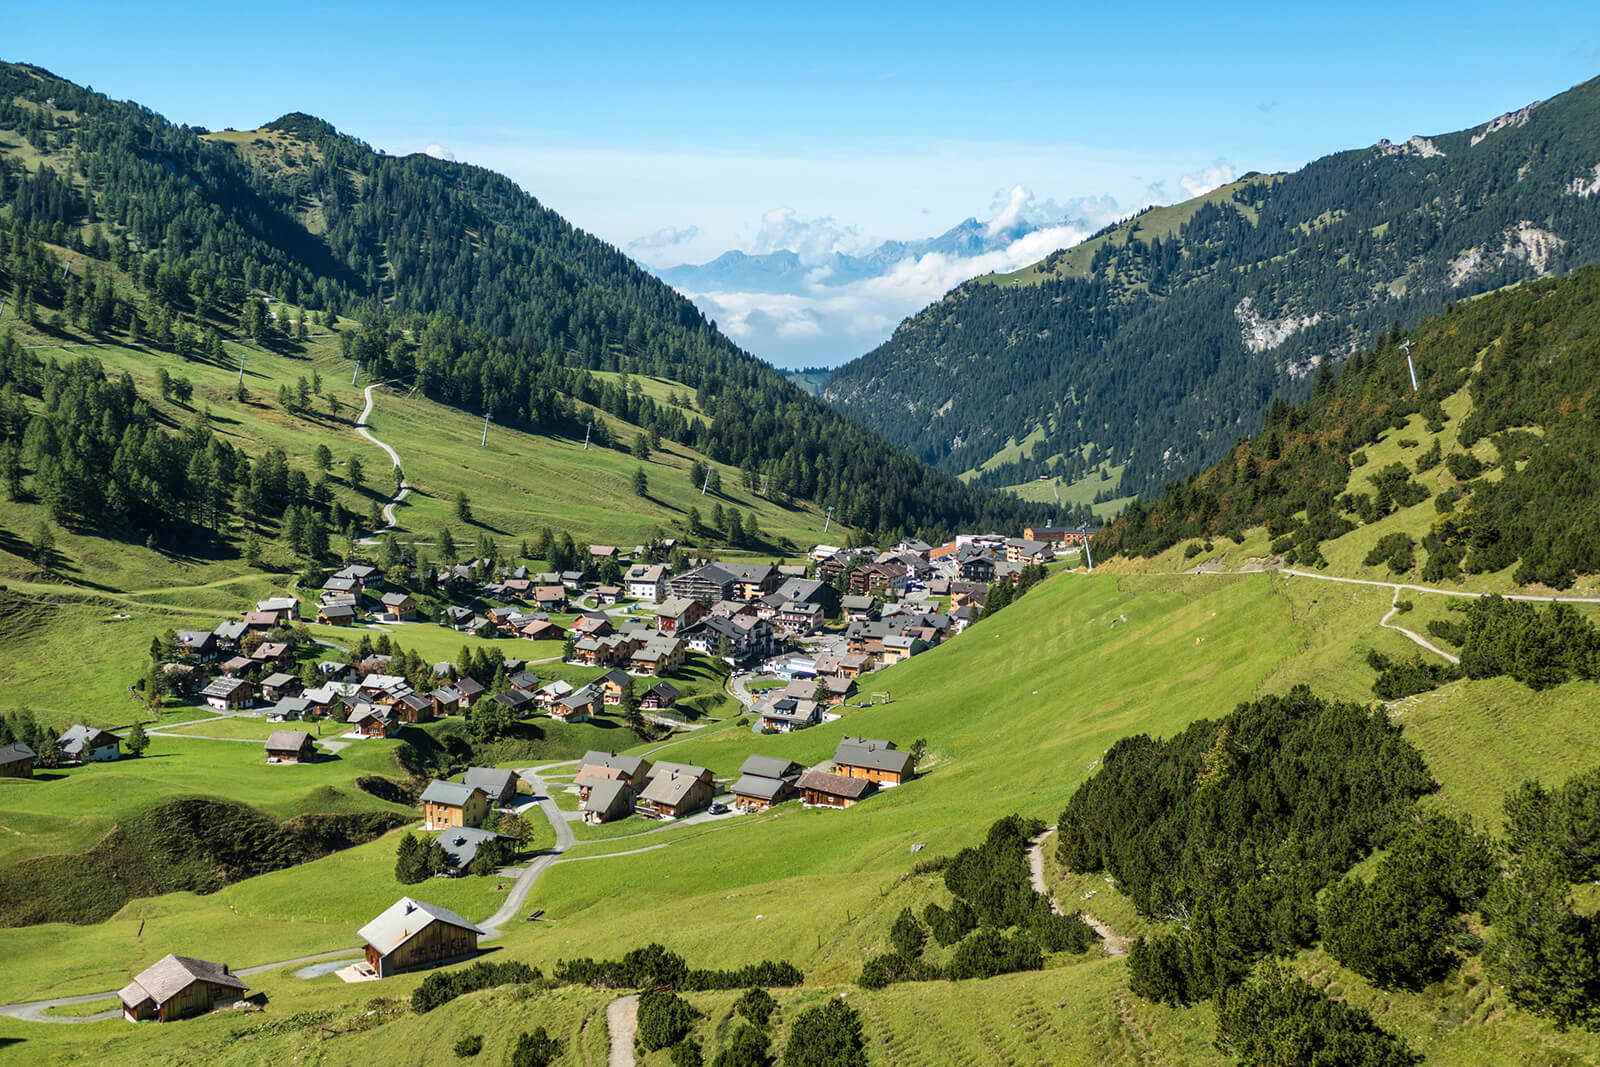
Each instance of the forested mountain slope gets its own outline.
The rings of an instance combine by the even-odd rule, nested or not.
[[[1340,363],[1397,323],[1407,327],[1457,301],[1519,281],[1567,272],[1600,258],[1600,81],[1595,81],[1469,130],[1332,154],[1288,175],[1253,175],[1185,204],[1153,209],[1018,273],[973,279],[901,326],[891,341],[834,373],[823,395],[839,407],[947,472],[975,471],[1013,442],[1029,444],[1014,460],[991,463],[976,480],[1006,486],[1049,474],[1071,482],[1106,466],[1122,468],[1114,495],[1152,492],[1172,478],[1214,463],[1242,435],[1254,431],[1274,394],[1303,395],[1319,362]]]
[[[570,403],[576,371],[626,371],[673,379],[693,388],[702,418],[686,419],[652,403],[619,414],[763,480],[771,492],[834,506],[848,524],[876,531],[937,531],[967,524],[1015,525],[1033,510],[936,474],[785,381],[773,369],[734,346],[690,304],[613,248],[573,227],[497,173],[422,156],[388,157],[304,114],[290,114],[258,131],[216,133],[174,124],[133,103],[118,103],[32,67],[0,63],[0,216],[13,231],[142,273],[167,314],[202,328],[218,307],[237,308],[244,295],[257,291],[301,307],[360,318],[366,326],[346,352],[373,376],[414,378],[430,397],[522,428],[569,433],[584,429]],[[49,303],[47,290],[68,280],[11,272],[0,280],[18,309]],[[103,329],[125,327],[130,313],[111,302]],[[396,332],[418,339],[417,345],[394,345]]]
[[[1189,558],[1205,554],[1203,542],[1226,537],[1244,543],[1249,528],[1265,525],[1272,553],[1301,566],[1352,562],[1344,542],[1360,539],[1363,565],[1434,583],[1500,573],[1513,584],[1565,588],[1600,571],[1600,424],[1595,411],[1595,382],[1600,379],[1600,267],[1585,267],[1567,278],[1530,283],[1459,305],[1422,323],[1413,337],[1392,333],[1371,350],[1351,357],[1337,376],[1325,364],[1316,376],[1311,397],[1299,406],[1275,401],[1259,434],[1234,446],[1218,465],[1171,484],[1158,499],[1136,503],[1098,538],[1100,554],[1154,555],[1187,540],[1195,543]],[[1412,391],[1406,364],[1407,349],[1416,363],[1420,389]]]

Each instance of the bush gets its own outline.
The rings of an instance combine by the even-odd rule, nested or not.
[[[543,977],[538,969],[519,961],[499,963],[480,961],[464,969],[452,971],[436,971],[429,974],[413,992],[411,999],[411,1009],[420,1014],[428,1012],[462,995],[481,989],[515,983],[531,983]]]
[[[904,908],[890,930],[890,940],[899,954],[908,958],[917,958],[921,954],[927,935],[923,926],[916,918],[909,908]]]
[[[1469,453],[1453,453],[1445,457],[1444,464],[1449,473],[1460,481],[1467,481],[1480,475],[1487,466],[1475,456]]]
[[[453,1047],[453,1051],[458,1058],[468,1058],[478,1055],[482,1050],[484,1041],[482,1034],[464,1035],[456,1041]]]
[[[1248,1063],[1298,1064],[1338,1064],[1344,1067],[1405,1067],[1422,1061],[1402,1041],[1380,1028],[1367,1012],[1332,999],[1294,975],[1284,964],[1275,961],[1264,964],[1253,978],[1218,994],[1216,1046]]]
[[[720,1050],[712,1062],[712,1067],[770,1067],[773,1061],[769,1048],[769,1037],[760,1027],[744,1022],[734,1033],[728,1044]]]
[[[977,926],[977,915],[964,900],[957,898],[950,909],[946,909],[935,903],[931,903],[925,908],[924,917],[936,941],[943,946],[953,945]]]
[[[619,960],[595,960],[587,958],[559,961],[553,972],[558,981],[609,988],[670,988],[691,991],[721,990],[752,986],[772,988],[800,986],[804,980],[803,972],[786,961],[764,961],[733,970],[689,969],[683,958],[659,945],[654,943],[627,953]]]
[[[1435,689],[1462,676],[1461,668],[1457,665],[1426,660],[1420,655],[1404,661],[1395,661],[1372,649],[1368,654],[1368,664],[1379,673],[1373,684],[1373,693],[1383,700],[1395,700]]]
[[[911,958],[895,953],[886,953],[867,960],[856,983],[862,988],[872,990],[880,989],[899,981],[924,981],[935,980],[945,975],[938,966],[915,958]]]
[[[791,1027],[782,1058],[783,1067],[866,1067],[867,1063],[862,1023],[858,1012],[842,1000],[830,999],[826,1004],[799,1013]]]
[[[735,1003],[736,1012],[759,1027],[765,1027],[777,1006],[776,1002],[769,993],[759,988],[750,988]]]
[[[550,1037],[543,1026],[538,1026],[531,1032],[523,1032],[519,1037],[508,1059],[508,1067],[548,1067],[563,1051],[563,1043],[557,1039]]]
[[[687,1001],[673,993],[653,990],[648,990],[640,994],[638,1010],[637,1041],[647,1051],[653,1051],[675,1045],[687,1036],[698,1014]]]
[[[1040,969],[1043,965],[1043,954],[1036,940],[1027,931],[1019,932],[1009,937],[989,927],[981,927],[959,944],[946,970],[947,976],[952,979],[981,978],[1007,973]]]
[[[699,1043],[691,1039],[685,1039],[670,1048],[668,1054],[671,1067],[702,1067],[704,1061],[702,1049]]]
[[[1201,554],[1203,550],[1199,541],[1192,541],[1187,544],[1184,551],[1184,559],[1191,559]]]
[[[1391,533],[1379,539],[1363,560],[1364,565],[1371,566],[1386,563],[1391,574],[1408,572],[1413,568],[1415,561],[1414,555],[1415,541],[1410,535],[1403,533]]]

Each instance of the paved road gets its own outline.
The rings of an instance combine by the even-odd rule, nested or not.
[[[518,769],[517,774],[532,787],[535,795],[543,798],[537,802],[555,832],[556,838],[554,846],[534,859],[518,877],[502,906],[490,917],[478,924],[483,931],[486,939],[500,936],[503,926],[513,919],[525,901],[537,877],[574,844],[575,840],[564,813],[551,797],[549,788],[538,773],[548,767]]]
[[[364,391],[365,404],[356,424],[357,433],[384,451],[390,458],[394,467],[403,470],[403,466],[397,453],[391,446],[375,437],[367,427],[367,420],[371,413],[374,403],[373,389],[387,383],[379,382],[367,386]],[[385,526],[374,532],[373,536],[362,539],[359,543],[365,545],[376,544],[377,535],[396,527],[395,508],[409,493],[410,488],[403,475],[398,492],[382,509]]]
[[[1488,594],[1480,592],[1452,590],[1406,583],[1396,583],[1373,580],[1350,578],[1307,572],[1289,568],[1279,568],[1282,574],[1324,581],[1391,588],[1397,592],[1404,590],[1448,596],[1475,599]],[[1600,604],[1600,597],[1541,596],[1521,594],[1501,594],[1504,599],[1543,603],[1550,602]],[[1236,573],[1259,573],[1255,570],[1245,570]],[[1210,573],[1231,573],[1223,571]]]

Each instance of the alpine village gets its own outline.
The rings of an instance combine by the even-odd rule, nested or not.
[[[967,278],[872,349],[809,386],[749,353],[687,296],[498,173],[432,153],[392,154],[301,111],[250,129],[205,129],[22,62],[0,63],[0,1064],[768,1064],[1600,1064],[1600,79],[1447,133],[1352,147],[1142,210],[1018,269]],[[283,104],[315,103],[317,84],[284,84]]]

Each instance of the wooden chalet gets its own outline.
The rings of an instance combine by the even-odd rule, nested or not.
[[[418,968],[429,967],[467,958],[476,954],[481,930],[454,912],[407,897],[403,897],[360,930],[359,935],[365,943],[365,964],[377,977],[382,978]]]
[[[627,672],[618,668],[612,668],[591,684],[599,686],[604,704],[610,705],[620,705],[623,701],[624,695],[633,690],[633,679]]]
[[[26,743],[18,742],[0,746],[0,777],[17,778],[29,778],[33,777],[36,754]]]
[[[346,626],[353,625],[357,618],[356,610],[353,604],[346,604],[322,603],[319,607],[316,621],[320,624],[334,626]]]
[[[797,787],[801,794],[803,804],[808,807],[848,808],[863,799],[877,788],[875,784],[865,779],[848,777],[817,770],[807,770],[798,780]]]
[[[601,780],[593,783],[581,800],[580,807],[584,822],[591,825],[597,825],[627,816],[635,810],[636,798],[632,785],[624,776],[620,778]]]
[[[428,694],[433,706],[435,717],[441,717],[446,716],[459,711],[460,695],[453,685],[444,685],[436,688]]]
[[[548,712],[552,718],[569,723],[579,723],[588,721],[602,711],[602,703],[597,690],[590,686],[586,686],[555,701]]]
[[[711,771],[700,766],[661,762],[653,767],[638,801],[638,812],[649,817],[660,819],[676,819],[692,814],[709,806],[715,794],[714,780]]]
[[[563,640],[566,632],[559,624],[546,619],[536,618],[522,626],[519,632],[522,637],[531,640]]]
[[[250,659],[259,664],[281,664],[290,660],[291,654],[288,644],[283,642],[263,642],[250,654]]]
[[[898,750],[892,742],[873,739],[846,736],[841,739],[836,749],[833,764],[834,774],[870,781],[879,785],[894,786],[909,780],[915,775],[915,759],[912,753]]]
[[[418,724],[434,721],[434,704],[430,697],[412,692],[399,697],[392,706],[395,717],[401,722],[409,724]]]
[[[559,611],[564,610],[567,604],[567,591],[564,585],[540,585],[533,590],[533,599],[542,609]]]
[[[275,758],[281,762],[288,763],[310,762],[316,758],[316,750],[310,734],[303,731],[285,731],[273,731],[265,743],[265,752],[269,759]]]
[[[672,635],[691,628],[705,616],[707,609],[705,604],[697,600],[679,597],[665,601],[656,607],[656,628],[661,634]]]
[[[797,795],[796,781],[803,770],[798,764],[784,759],[751,754],[740,768],[740,776],[732,788],[735,799],[734,805],[737,810],[748,812],[766,810]]]
[[[261,698],[265,701],[275,702],[285,697],[296,696],[304,690],[304,686],[298,676],[285,672],[275,672],[262,679],[259,686]]]
[[[472,785],[460,784],[434,779],[423,792],[421,798],[427,830],[438,830],[450,827],[468,826],[473,827],[481,826],[489,811],[489,797],[482,789]]]
[[[640,790],[651,774],[653,764],[649,760],[638,756],[619,755],[613,752],[590,750],[583,757],[580,763],[580,776],[594,768],[621,770],[636,790]]]
[[[346,720],[360,737],[384,739],[391,737],[400,728],[391,708],[361,701],[351,710]]]
[[[469,712],[472,705],[476,703],[486,693],[486,688],[475,679],[469,676],[463,676],[456,681],[453,687],[458,695],[458,709],[463,713]]]
[[[516,799],[518,777],[515,771],[507,769],[472,767],[465,772],[462,785],[484,791],[491,805],[502,806],[510,803]]]
[[[639,699],[640,710],[658,711],[665,710],[675,705],[679,695],[678,689],[669,682],[661,681],[650,687]]]
[[[248,987],[230,972],[227,965],[169,954],[138,975],[118,993],[125,1019],[134,1022],[148,1020],[168,1022],[210,1012],[217,1004],[239,1000]]]
[[[63,759],[71,763],[106,762],[120,759],[120,738],[110,732],[85,725],[79,724],[71,727],[56,740]]]

